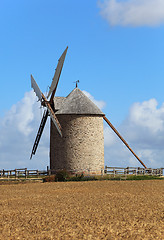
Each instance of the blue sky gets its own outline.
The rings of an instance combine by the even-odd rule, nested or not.
[[[79,88],[88,92],[97,101],[105,105],[103,111],[110,120],[125,138],[129,144],[148,166],[157,167],[164,165],[163,157],[164,153],[163,147],[164,139],[164,99],[163,95],[164,83],[163,79],[164,73],[163,63],[164,58],[164,4],[159,0],[125,0],[119,1],[113,0],[99,1],[93,0],[87,1],[63,0],[59,1],[51,0],[20,1],[0,0],[0,30],[1,34],[0,43],[0,77],[1,81],[0,110],[0,169],[21,166],[44,168],[48,162],[49,141],[48,126],[47,127],[36,156],[32,162],[28,160],[41,116],[39,105],[35,103],[36,99],[31,91],[30,80],[31,72],[43,92],[45,92],[50,84],[59,58],[67,45],[69,47],[57,91],[57,95],[66,96],[75,86],[75,81],[80,79]],[[108,129],[104,124],[105,144],[105,162],[109,165],[139,165],[136,161]]]

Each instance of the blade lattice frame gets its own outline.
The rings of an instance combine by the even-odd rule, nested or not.
[[[42,118],[38,132],[36,137],[35,140],[32,151],[30,159],[31,159],[33,155],[35,155],[39,142],[43,131],[44,127],[45,126],[48,115],[48,110],[45,110]]]

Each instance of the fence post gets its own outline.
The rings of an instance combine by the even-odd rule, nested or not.
[[[115,168],[113,168],[113,173],[115,179]]]
[[[157,175],[160,175],[160,171],[161,170],[157,169]]]
[[[161,167],[160,172],[160,176],[164,175],[163,174],[163,169]]]
[[[25,179],[27,179],[27,168],[25,168]]]
[[[17,169],[15,169],[15,179],[17,179]]]
[[[127,179],[127,169],[126,168],[124,169],[125,179]]]

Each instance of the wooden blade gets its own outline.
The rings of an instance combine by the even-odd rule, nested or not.
[[[37,97],[38,97],[41,102],[42,100],[42,93],[37,84],[32,75],[31,76],[31,86],[34,90],[34,92],[35,92]]]
[[[38,132],[34,143],[30,159],[31,159],[34,154],[35,156],[35,153],[37,149],[41,136],[46,122],[48,115],[48,110],[45,110],[42,118]]]
[[[137,159],[144,167],[145,168],[147,168],[145,165],[140,159],[129,146],[127,143],[115,128],[108,119],[104,116],[103,119],[104,117],[104,119],[107,123],[117,135],[122,141],[126,146],[132,153]]]
[[[68,46],[63,53],[58,61],[58,64],[53,78],[50,88],[50,89],[47,97],[48,99],[51,94],[53,91],[52,98],[53,98],[56,91],[57,86],[59,81],[60,76],[63,66],[65,58],[68,48]]]
[[[49,114],[52,120],[58,131],[62,138],[62,130],[61,132],[62,129],[60,124],[52,108],[50,104],[47,100],[43,94],[42,95],[43,99],[45,103],[45,105],[47,108]]]

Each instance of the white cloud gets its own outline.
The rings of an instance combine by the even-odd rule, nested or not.
[[[98,4],[101,10],[101,15],[108,21],[110,25],[115,26],[115,25],[128,26],[156,26],[164,23],[164,1],[162,0],[126,0],[122,1],[114,0],[104,0],[102,1],[98,0]]]
[[[158,103],[156,99],[151,99],[148,101],[146,101],[142,103],[136,103],[131,107],[129,119],[132,124],[134,125],[138,125],[138,126],[147,128],[153,133],[155,133],[159,131],[163,131],[164,129],[164,103],[160,108],[156,108],[158,107]]]
[[[83,89],[83,93],[94,103],[102,110],[105,106],[107,104],[105,102],[101,100],[97,100],[88,92],[84,90]]]
[[[27,93],[25,93],[24,97],[21,101],[14,105],[12,107],[6,114],[3,120],[3,127],[5,127],[7,128],[12,125],[21,133],[26,136],[28,136],[32,131],[32,126],[31,128],[30,123],[34,118],[34,113],[32,110],[35,100],[36,100],[34,94],[31,92]]]
[[[108,126],[104,125],[104,146],[107,147],[113,146],[113,145],[117,143],[117,139],[116,134],[113,133],[113,132]]]
[[[127,117],[124,122],[120,125],[118,129],[120,133],[128,143],[134,151],[145,164],[146,166],[155,168],[159,167],[164,166],[164,103],[158,108],[158,103],[156,99],[152,99],[139,103],[134,103],[130,109],[129,113]],[[125,167],[125,163],[134,166],[138,165],[141,166],[129,151],[124,145],[119,142],[112,142],[110,138],[109,145],[105,145],[106,152],[108,152],[108,156],[106,156],[107,161],[109,166],[111,160],[117,163],[119,163],[118,158],[121,164],[122,160]]]
[[[164,142],[164,104],[162,104],[159,108],[158,106],[158,102],[154,99],[150,99],[150,100],[142,102],[143,103],[134,103],[130,109],[128,117],[122,125],[122,127],[126,133],[127,133],[131,140],[135,142],[139,145],[147,146],[151,146],[148,148],[151,148],[156,145],[156,147],[161,148]]]
[[[37,150],[37,154],[35,155],[31,161],[29,160],[33,144],[40,124],[41,116],[40,107],[40,103],[38,102],[34,92],[30,91],[25,93],[24,98],[19,102],[13,105],[11,108],[0,121],[0,133],[1,131],[0,140],[0,169],[5,168],[11,169],[12,168],[18,168],[23,167],[43,169],[48,165],[48,160],[49,138],[49,124],[45,127],[44,132],[42,135],[39,146]]]

